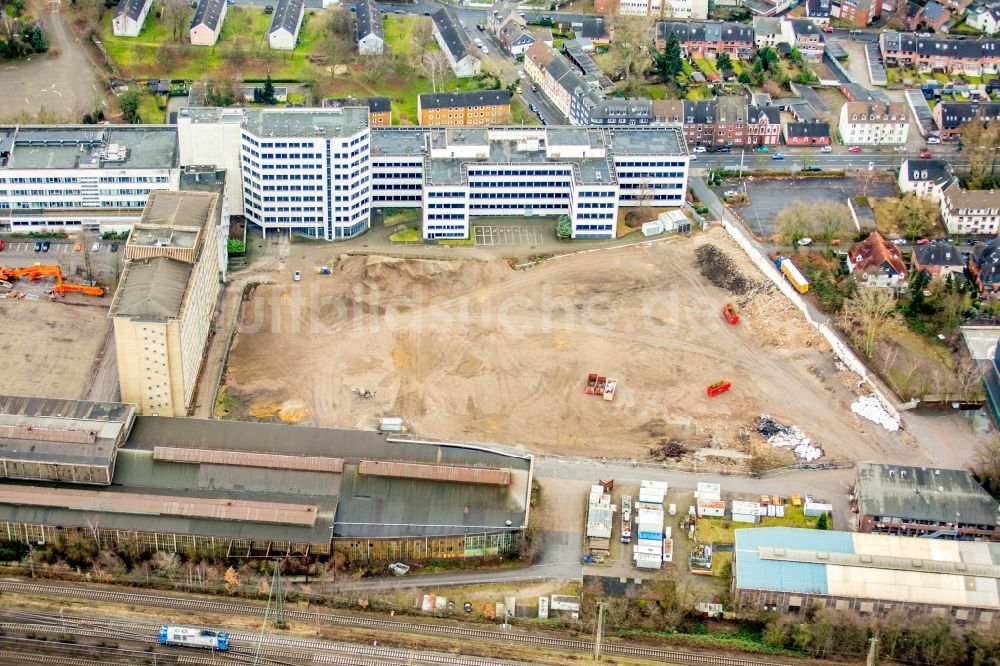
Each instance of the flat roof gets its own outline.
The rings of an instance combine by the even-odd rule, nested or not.
[[[957,517],[962,524],[997,526],[999,506],[967,470],[906,466],[860,461],[857,465],[859,504],[862,515],[926,520],[943,523],[954,523]]]
[[[369,114],[368,108],[359,106],[334,109],[246,109],[244,125],[248,130],[261,137],[303,137],[310,136],[327,138],[352,136],[368,126]]]
[[[804,593],[847,598],[1000,609],[1000,543],[958,541],[779,527],[750,528],[735,531],[734,574],[738,588]]]
[[[176,168],[180,162],[176,127],[160,125],[114,126],[91,126],[23,126],[16,128],[8,169],[59,169],[82,168],[107,169],[163,169]]]
[[[125,403],[67,400],[0,395],[0,460],[77,465],[109,466],[113,460],[117,444],[124,440],[131,428],[135,413],[134,405]]]

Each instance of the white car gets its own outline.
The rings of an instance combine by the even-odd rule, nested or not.
[[[832,147],[828,145],[821,147],[821,152],[824,153],[831,153],[832,151]]]
[[[804,238],[803,238],[798,241],[798,245],[803,246],[807,246],[812,245],[813,241],[810,237],[806,237]]]
[[[293,275],[293,280],[297,282],[302,280],[302,275],[301,271],[295,271]]]
[[[703,146],[696,146],[691,150],[695,153],[705,153],[707,152],[707,148]]]
[[[929,136],[926,140],[927,145],[928,144],[939,144],[941,143],[941,139],[937,136]]]

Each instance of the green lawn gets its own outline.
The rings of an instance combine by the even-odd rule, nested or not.
[[[188,44],[175,45],[173,35],[166,25],[151,11],[138,38],[116,37],[111,27],[112,12],[107,12],[101,28],[100,38],[112,59],[118,64],[124,75],[193,80],[203,79],[227,69],[236,69],[245,78],[258,78],[269,72],[276,79],[300,79],[307,63],[307,55],[317,50],[322,37],[323,15],[318,12],[307,12],[300,33],[298,46],[292,51],[271,51],[267,45],[266,34],[272,18],[261,9],[232,6],[228,11],[218,43],[213,47],[192,46]]]
[[[734,529],[784,526],[785,527],[814,528],[818,518],[806,517],[803,513],[803,508],[786,505],[784,518],[770,517],[763,517],[759,523],[741,523],[721,518],[702,518],[697,521],[696,535],[699,543],[734,544]]]

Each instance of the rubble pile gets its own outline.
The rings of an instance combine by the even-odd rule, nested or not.
[[[727,290],[736,295],[746,295],[758,289],[761,285],[756,281],[747,277],[739,271],[729,255],[712,244],[706,244],[697,248],[695,252],[697,264],[702,275],[714,285]]]
[[[824,455],[822,448],[817,445],[797,426],[787,426],[780,423],[768,415],[762,414],[756,429],[766,440],[772,446],[778,448],[791,448],[795,455],[802,460],[809,462],[817,460]]]
[[[873,396],[860,396],[856,401],[851,404],[851,411],[863,418],[878,424],[888,431],[895,432],[899,430],[900,426],[899,421],[891,414],[878,397]]]

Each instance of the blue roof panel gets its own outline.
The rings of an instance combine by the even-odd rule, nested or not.
[[[828,594],[826,565],[822,564],[763,560],[758,557],[759,547],[766,547],[849,553],[855,553],[852,533],[783,527],[737,529],[735,533],[734,574],[739,588],[748,589],[774,590],[818,594]]]

